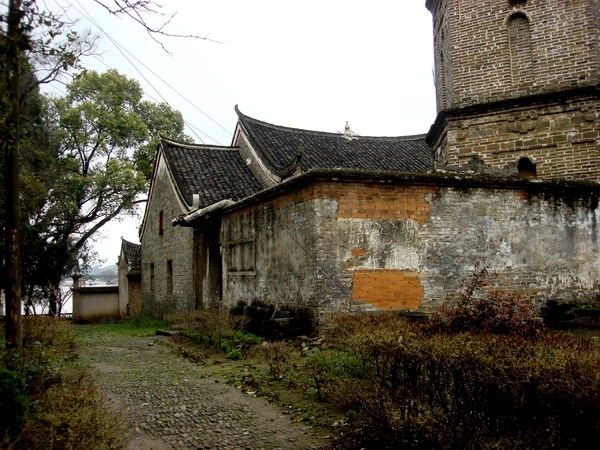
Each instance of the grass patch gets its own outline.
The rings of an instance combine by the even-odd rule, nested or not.
[[[139,337],[155,335],[158,330],[169,329],[170,323],[168,320],[155,318],[151,316],[142,314],[132,318],[128,318],[117,322],[93,324],[77,325],[73,326],[75,334],[75,342],[80,345],[93,344],[108,344],[118,339],[122,336],[137,336]]]

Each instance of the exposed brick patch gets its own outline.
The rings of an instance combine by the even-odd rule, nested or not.
[[[430,204],[425,199],[426,194],[434,193],[436,188],[429,186],[408,186],[404,185],[390,186],[378,186],[375,190],[373,185],[360,184],[352,185],[346,184],[338,187],[337,192],[339,200],[338,218],[375,219],[411,219],[422,225],[430,219]]]
[[[414,310],[419,308],[421,299],[423,298],[424,290],[421,284],[418,272],[410,271],[388,270],[359,270],[353,272],[353,286],[352,299],[355,301],[362,301],[373,306],[379,310]]]
[[[365,255],[366,254],[366,250],[363,248],[353,248],[351,251],[352,256],[355,257],[360,257]]]
[[[426,223],[430,216],[430,209],[429,202],[424,199],[429,194],[433,194],[439,190],[438,186],[427,185],[419,186],[403,184],[378,184],[366,182],[350,182],[322,181],[310,185],[303,189],[283,194],[262,203],[251,206],[249,210],[262,209],[268,207],[279,208],[312,200],[321,199],[330,199],[339,201],[338,218],[376,219],[411,219],[421,224]],[[232,215],[238,213],[233,211]]]

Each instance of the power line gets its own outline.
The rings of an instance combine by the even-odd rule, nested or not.
[[[189,122],[187,120],[183,119],[184,123],[185,123],[192,133],[194,133],[199,140],[203,143],[205,143],[204,142],[200,136],[194,132],[194,129],[198,131],[200,133],[211,139],[215,142],[219,142],[214,139],[199,129]],[[112,67],[109,65],[103,60],[96,55],[94,55],[94,58],[100,63],[104,65],[108,68],[110,69]],[[147,93],[145,93],[146,96],[156,103],[159,103],[159,100],[158,100],[151,95]],[[156,90],[154,87],[153,88]]]
[[[165,103],[169,104],[169,103],[146,77],[129,58],[121,49],[114,39],[107,33],[104,30],[89,14],[85,9],[79,2],[79,0],[75,0],[80,7],[84,12],[81,11],[71,4],[69,4],[83,16],[92,23],[103,33],[104,33],[117,49],[138,73],[150,86],[156,93]],[[203,139],[196,133],[191,128],[191,130],[202,143],[205,143]],[[213,138],[204,133],[203,134],[211,139],[216,142]]]
[[[214,119],[187,98],[165,80],[157,74],[122,45],[109,35],[87,11],[81,4],[79,0],[75,0],[80,9],[69,2],[67,3],[76,10],[81,16],[85,18],[97,27],[110,41],[129,63],[165,103],[170,103],[163,97],[159,91],[148,79],[125,53],[129,55],[134,59],[153,75],[161,81],[198,111],[214,123],[224,131],[231,136],[231,132],[226,129]],[[204,140],[193,130],[196,130],[208,138],[217,143],[218,141],[190,123],[184,120],[185,123],[193,134],[204,144]],[[109,67],[106,63],[97,57],[98,60]]]

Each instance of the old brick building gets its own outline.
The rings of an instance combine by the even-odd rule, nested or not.
[[[474,271],[476,262],[482,260],[496,275],[491,286],[522,292],[536,299],[553,298],[567,301],[591,295],[598,289],[600,256],[598,252],[599,142],[598,92],[599,70],[598,0],[538,0],[520,1],[428,0],[434,23],[438,117],[427,135],[396,137],[364,137],[351,132],[329,133],[271,125],[239,113],[231,147],[193,145],[161,140],[141,234],[143,305],[149,309],[177,309],[235,305],[240,303],[299,304],[331,309],[361,306],[381,310],[429,310]]]
[[[480,157],[488,165],[513,171],[519,168],[523,176],[536,175],[542,178],[600,179],[600,124],[598,113],[600,106],[600,0],[427,0],[426,5],[433,17],[435,72],[438,116],[428,135],[428,141],[433,147],[436,168],[441,169],[465,164],[474,157]]]
[[[121,251],[117,262],[118,270],[119,302],[121,315],[135,315],[140,313],[142,308],[141,277],[141,245],[133,243],[121,238]]]

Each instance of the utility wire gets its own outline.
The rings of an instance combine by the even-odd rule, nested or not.
[[[83,11],[79,10],[71,3],[69,4],[83,16],[97,27],[113,44],[116,48],[138,73],[150,86],[162,100],[170,106],[169,102],[162,96],[158,90],[138,68],[123,51],[120,46],[90,15],[80,3],[79,0],[75,0],[76,2]],[[204,140],[191,128],[192,133],[194,133],[199,140],[204,144]],[[203,134],[211,139],[216,142],[216,140],[204,133]]]
[[[188,127],[196,136],[200,141],[204,143],[204,142],[201,137],[194,133],[194,129],[196,129],[199,133],[203,134],[211,139],[216,142],[218,141],[216,141],[189,122],[187,120],[183,119],[184,122]],[[96,55],[94,55],[94,58],[100,63],[104,65],[108,68],[109,68],[110,70],[111,66],[107,64],[104,60],[100,58]],[[144,94],[155,103],[159,103],[159,100],[147,93]]]
[[[149,84],[156,93],[165,103],[169,103],[160,93],[158,89],[147,79],[138,68],[125,53],[129,55],[134,59],[153,75],[161,81],[198,111],[214,123],[224,131],[231,136],[231,132],[225,128],[182,94],[175,88],[151,69],[128,50],[108,34],[93,18],[81,4],[79,0],[75,0],[80,9],[68,2],[75,10],[98,28],[111,42],[115,47],[148,84]],[[204,142],[194,130],[196,130],[218,144],[218,141],[198,128],[185,121],[189,129],[197,136],[200,141]]]

